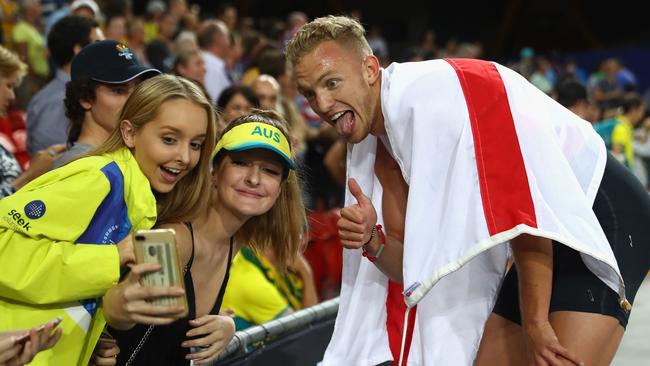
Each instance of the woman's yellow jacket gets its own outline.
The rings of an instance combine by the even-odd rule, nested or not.
[[[39,177],[14,194],[0,200],[0,331],[30,328],[59,316],[63,317],[63,335],[53,349],[39,353],[31,365],[87,365],[96,343],[105,325],[100,299],[109,288],[117,284],[120,275],[119,256],[115,245],[132,231],[151,228],[156,220],[156,202],[149,183],[128,148],[107,154],[79,159]]]

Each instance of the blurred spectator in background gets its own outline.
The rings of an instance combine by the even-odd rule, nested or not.
[[[110,16],[106,18],[105,34],[105,38],[110,40],[114,40],[121,43],[127,43],[127,22],[126,17],[120,14],[115,14]]]
[[[159,24],[160,20],[167,9],[166,3],[162,1],[158,0],[150,0],[147,5],[144,24],[145,30],[145,37],[147,41],[153,40],[157,37]]]
[[[177,55],[191,48],[198,48],[198,45],[196,33],[200,24],[199,16],[200,18],[200,6],[196,4],[191,7],[189,12],[185,13],[179,21],[177,33],[175,41],[175,53]]]
[[[458,39],[454,37],[450,37],[445,43],[445,45],[443,49],[439,50],[438,54],[438,58],[454,58],[458,57],[459,48],[459,44]]]
[[[145,24],[141,18],[133,18],[127,22],[126,35],[127,38],[126,43],[140,61],[142,64],[150,65],[146,56],[145,50],[147,41],[146,39]]]
[[[200,50],[196,49],[190,49],[181,53],[176,57],[173,69],[174,73],[197,82],[204,88],[204,84],[206,71],[205,64]]]
[[[102,15],[99,7],[94,0],[69,0],[64,3],[62,7],[55,11],[47,17],[46,21],[45,32],[46,38],[53,27],[61,18],[71,14],[96,20],[99,25],[102,20]]]
[[[268,45],[268,41],[264,35],[256,31],[247,30],[246,32],[240,32],[242,44],[242,55],[239,60],[239,68],[243,70],[240,81],[245,85],[249,85],[260,74],[256,62],[259,55]]]
[[[417,54],[421,57],[422,60],[427,60],[436,58],[438,55],[438,46],[436,42],[436,34],[434,30],[430,29],[425,31],[422,37],[422,39],[417,50]]]
[[[223,2],[217,7],[216,14],[217,19],[222,21],[226,25],[230,32],[234,32],[237,31],[238,15],[237,8],[232,4],[227,2]]]
[[[483,51],[483,45],[479,42],[464,42],[459,46],[458,57],[464,58],[468,58],[481,59]]]
[[[650,169],[650,117],[646,109],[646,114],[642,121],[637,126],[634,133],[634,151],[636,160],[634,169],[635,173],[639,178],[646,189],[650,189],[650,177],[649,175]]]
[[[621,102],[620,113],[615,117],[617,123],[612,132],[611,141],[611,152],[619,161],[625,164],[628,168],[633,169],[635,164],[634,143],[634,129],[642,120],[645,115],[646,110],[646,106],[639,96],[635,93],[629,93],[622,97]]]
[[[282,36],[281,42],[281,46],[284,47],[287,43],[297,32],[301,27],[307,23],[308,19],[307,15],[303,12],[299,11],[295,11],[288,14],[286,22],[285,30]]]
[[[223,90],[232,84],[228,72],[226,62],[228,58],[230,50],[230,40],[229,31],[226,25],[222,21],[214,20],[204,22],[200,27],[197,37],[199,47],[201,48],[206,67],[205,87],[214,104]]]
[[[76,0],[71,4],[70,9],[71,13],[74,15],[95,19],[99,23],[102,19],[102,14],[100,9],[97,3],[93,0]]]
[[[535,70],[534,60],[535,54],[535,50],[531,47],[525,47],[521,49],[520,54],[519,53],[520,58],[519,62],[511,67],[516,71],[526,78],[529,79],[532,74]]]
[[[177,32],[178,26],[178,18],[169,12],[163,14],[159,23],[158,33],[156,38],[148,42],[145,49],[145,53],[149,64],[163,72],[169,72],[173,67],[173,61],[175,49],[174,44],[174,38]]]
[[[285,99],[281,93],[280,85],[274,77],[266,74],[262,74],[252,83],[251,87],[256,96],[258,97],[261,109],[274,110],[284,117],[291,127],[292,133],[291,141],[292,151],[296,160],[301,161],[305,147],[304,137],[305,129],[304,122],[298,113],[292,99]]]
[[[218,132],[222,131],[226,124],[227,124],[235,118],[248,113],[254,108],[259,108],[259,100],[251,88],[247,86],[232,85],[226,88],[220,95],[216,103],[220,118],[217,128]]]
[[[383,67],[387,67],[390,61],[389,56],[389,51],[388,46],[386,41],[383,37],[381,31],[381,27],[377,25],[370,27],[370,31],[367,37],[368,42],[373,52],[379,59]]]
[[[617,80],[618,84],[622,87],[625,92],[631,92],[637,90],[637,79],[633,72],[624,65],[621,60],[616,59],[619,65],[619,69],[617,75]]]
[[[47,60],[47,52],[45,44],[45,39],[41,32],[42,28],[41,19],[41,6],[39,0],[24,0],[19,3],[20,8],[20,19],[16,24],[11,35],[14,46],[20,58],[26,62],[28,66],[28,72],[25,78],[16,91],[16,101],[17,105],[20,109],[24,110],[32,96],[44,85],[49,74],[49,68]]]
[[[270,46],[260,53],[259,57],[256,61],[257,68],[254,71],[264,75],[268,75],[275,79],[279,85],[280,93],[277,99],[276,109],[287,121],[291,127],[293,136],[294,154],[299,161],[302,161],[306,146],[305,140],[307,127],[296,102],[298,95],[297,88],[290,69],[291,65],[287,61],[283,52],[276,47]],[[248,78],[254,74],[252,72],[247,74]]]
[[[251,84],[251,88],[259,100],[259,104],[261,109],[278,111],[278,100],[280,92],[280,86],[276,79],[271,76],[266,74],[262,74]]]
[[[564,66],[562,73],[564,78],[573,78],[577,80],[584,85],[586,84],[588,78],[587,73],[584,69],[579,67],[575,59],[570,58],[565,61]]]
[[[226,61],[226,65],[227,71],[231,80],[237,81],[241,80],[242,76],[245,71],[240,61],[243,56],[243,49],[242,38],[238,33],[230,32],[230,49]]]
[[[185,0],[168,0],[169,10],[167,11],[175,17],[176,21],[178,21],[188,12],[188,8],[187,1]]]
[[[27,110],[27,147],[30,155],[34,155],[38,151],[46,148],[54,144],[65,144],[68,137],[69,122],[65,115],[64,103],[65,93],[65,86],[70,80],[70,70],[73,57],[80,52],[82,48],[91,43],[102,38],[98,25],[93,19],[71,15],[63,18],[54,25],[48,37],[48,48],[57,68],[54,78],[30,100]]]
[[[554,83],[554,73],[550,62],[547,58],[542,56],[538,56],[534,61],[535,68],[534,72],[529,76],[529,81],[539,89],[545,93],[550,95],[553,89]]]
[[[27,69],[27,65],[20,61],[19,57],[4,47],[0,46],[0,117],[6,117],[9,108],[15,99],[14,89],[19,84],[21,79],[26,73]],[[13,193],[17,187],[14,182],[20,175],[22,170],[18,162],[11,151],[13,144],[8,147],[6,142],[0,144],[0,198],[4,197]]]
[[[565,79],[558,84],[555,90],[555,99],[562,105],[585,120],[588,114],[589,102],[588,102],[586,89],[577,79]]]
[[[621,67],[619,61],[611,57],[610,59],[604,60],[599,71],[601,72],[595,75],[596,80],[591,82],[595,84],[591,94],[592,99],[596,102],[603,111],[604,118],[612,118],[616,113],[616,108],[619,102],[618,99],[623,96],[624,90],[618,81],[618,74]]]
[[[6,117],[9,107],[15,98],[14,89],[26,72],[26,65],[13,53],[0,45],[0,198],[4,197],[11,194],[33,179],[45,172],[51,165],[54,159],[60,157],[65,147],[64,145],[53,146],[34,155],[28,169],[24,172],[13,153],[13,144],[10,144],[10,136],[6,135],[5,127]]]

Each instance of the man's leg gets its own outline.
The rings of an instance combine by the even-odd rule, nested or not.
[[[499,315],[492,313],[488,319],[480,344],[475,363],[476,366],[486,366],[499,365],[508,366],[525,365],[526,361],[525,344],[523,340],[522,327],[519,325]]]
[[[561,344],[575,354],[587,365],[609,365],[614,356],[622,338],[624,330],[617,319],[611,316],[593,313],[570,311],[557,311],[550,314],[549,319]],[[565,362],[566,365],[574,365],[573,363]]]

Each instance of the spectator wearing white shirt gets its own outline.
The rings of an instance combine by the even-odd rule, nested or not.
[[[49,52],[57,68],[55,76],[51,81],[32,98],[27,108],[27,147],[31,157],[40,150],[45,149],[52,145],[66,143],[68,135],[69,122],[65,115],[64,100],[66,83],[70,81],[70,69],[73,56],[80,52],[83,47],[97,40],[104,39],[96,21],[75,15],[71,15],[61,19],[53,27],[48,37],[48,46]]]
[[[198,32],[197,40],[202,52],[206,67],[205,84],[206,89],[213,103],[214,104],[223,90],[232,84],[226,68],[226,61],[230,48],[229,31],[226,25],[222,21],[216,20],[211,20],[203,23]]]

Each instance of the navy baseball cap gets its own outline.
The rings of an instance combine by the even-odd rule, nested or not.
[[[103,83],[114,84],[118,84],[125,83],[137,77],[142,76],[146,78],[160,74],[159,70],[141,64],[131,49],[122,43],[111,40],[104,40],[92,43],[86,46],[73,58],[71,66],[71,80],[78,80],[81,78],[86,78]]]

